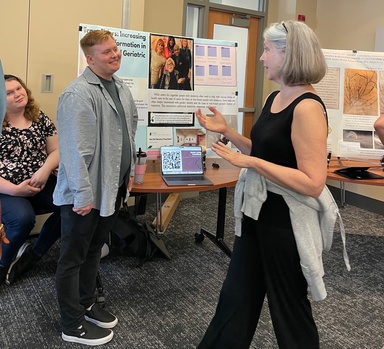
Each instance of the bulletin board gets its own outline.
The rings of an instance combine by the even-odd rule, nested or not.
[[[360,159],[380,159],[384,154],[384,147],[374,130],[373,124],[378,117],[384,114],[384,53],[378,52],[369,52],[350,50],[333,50],[323,49],[328,67],[327,73],[321,82],[314,86],[327,108],[329,123],[328,150],[335,156]]]
[[[238,113],[238,97],[236,64],[237,50],[237,42],[185,37],[174,35],[153,33],[114,28],[88,24],[79,24],[79,36],[80,40],[88,31],[99,29],[106,29],[112,33],[122,54],[121,67],[115,74],[124,81],[131,91],[138,110],[139,120],[136,136],[136,146],[146,150],[149,156],[158,157],[160,147],[164,145],[201,145],[209,157],[214,154],[210,149],[212,142],[216,141],[220,135],[207,131],[199,125],[195,116],[195,112],[199,107],[204,113],[209,114],[208,106],[214,106],[220,110],[231,127],[238,130],[242,122]],[[166,47],[171,35],[179,46],[186,42],[191,55],[188,90],[172,89],[164,89],[152,86],[151,81],[151,64],[156,61],[156,46],[161,39]],[[83,52],[79,46],[78,67],[78,75],[82,73],[87,65]]]

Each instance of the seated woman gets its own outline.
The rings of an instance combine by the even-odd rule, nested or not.
[[[169,57],[166,61],[165,70],[162,74],[160,78],[156,88],[161,89],[167,89],[176,90],[180,89],[179,80],[179,73],[175,68],[175,63],[173,59]]]
[[[54,205],[52,196],[56,183],[56,177],[52,172],[58,167],[59,161],[57,130],[49,117],[42,112],[32,96],[30,91],[22,80],[12,75],[4,75],[6,92],[6,112],[0,138],[0,198],[2,205],[2,220],[9,243],[2,246],[2,255],[0,261],[0,284],[11,284],[21,275],[34,266],[58,238],[61,232],[60,211],[58,207]],[[45,222],[33,246],[26,242],[35,224],[35,214],[43,212],[53,212]]]

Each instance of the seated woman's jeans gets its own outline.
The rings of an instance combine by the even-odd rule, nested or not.
[[[10,242],[9,244],[3,244],[3,253],[0,262],[0,266],[7,267],[12,261],[19,249],[28,238],[35,224],[35,215],[37,214],[53,212],[45,222],[33,247],[33,252],[41,258],[60,236],[61,229],[60,218],[60,209],[53,204],[53,193],[56,183],[56,176],[51,175],[48,180],[43,190],[39,193],[32,197],[19,197],[0,194],[0,199],[2,203],[2,220],[5,229],[6,235]]]

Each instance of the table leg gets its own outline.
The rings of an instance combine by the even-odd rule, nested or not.
[[[340,196],[341,206],[344,207],[345,203],[345,183],[342,181],[340,181]]]
[[[201,242],[205,235],[215,244],[229,257],[231,257],[232,252],[225,242],[224,239],[225,216],[226,210],[226,203],[227,189],[228,188],[224,187],[219,189],[218,211],[217,218],[216,235],[210,232],[201,227],[200,234],[197,234],[196,239],[197,242]]]
[[[156,193],[156,217],[155,221],[156,221],[155,227],[155,231],[160,234],[164,233],[163,232],[162,212],[162,204],[161,193]]]

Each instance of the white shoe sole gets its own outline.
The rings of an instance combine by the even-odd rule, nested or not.
[[[17,254],[12,262],[9,267],[7,272],[6,279],[6,285],[10,286],[9,276],[13,267],[18,261],[28,246],[32,244],[25,242],[19,249]]]
[[[85,320],[93,323],[99,327],[107,329],[111,329],[115,327],[117,325],[118,321],[117,317],[113,322],[107,322],[109,323],[101,322],[99,321],[89,317],[85,315],[84,316]]]
[[[102,338],[96,339],[87,339],[74,336],[70,336],[63,333],[62,334],[62,338],[64,341],[82,344],[93,346],[101,345],[107,343],[112,340],[114,334],[112,330],[111,329],[111,333],[107,336]]]
[[[109,247],[105,242],[104,245],[102,247],[101,254],[101,258],[102,258],[106,257],[109,253]]]

